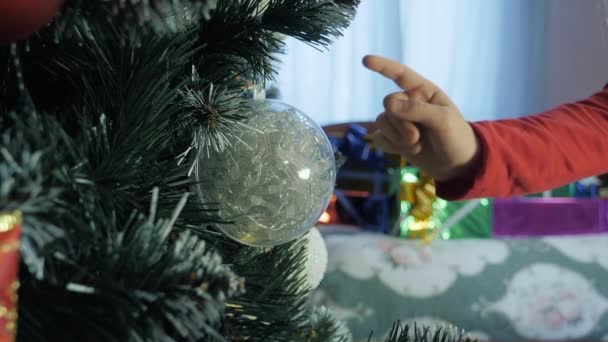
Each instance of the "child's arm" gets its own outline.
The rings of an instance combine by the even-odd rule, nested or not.
[[[437,181],[439,196],[451,200],[481,197],[504,197],[548,190],[583,178],[608,172],[608,88],[581,102],[564,105],[544,113],[524,118],[471,124],[466,122],[454,104],[436,85],[399,63],[381,57],[369,56],[363,60],[367,67],[395,81],[404,90],[385,97],[385,112],[378,116],[375,140],[383,149],[401,154]]]
[[[473,171],[465,176],[445,182],[438,183],[438,191],[440,196],[447,199],[462,199],[480,197],[502,197],[539,192],[555,188],[580,179],[608,172],[608,87],[584,101],[563,105],[538,115],[515,119],[476,123],[472,124],[480,143],[480,156]]]

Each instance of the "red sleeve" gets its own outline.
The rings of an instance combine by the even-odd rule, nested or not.
[[[464,178],[436,184],[438,195],[447,200],[458,200],[485,197],[506,197],[546,191],[585,178],[608,172],[608,85],[604,90],[582,101],[563,105],[540,114],[516,119],[482,122],[472,124],[480,142],[481,149],[479,163],[473,173]]]

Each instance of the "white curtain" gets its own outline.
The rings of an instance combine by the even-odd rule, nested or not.
[[[379,54],[405,63],[443,88],[459,107],[467,119],[472,121],[519,116],[536,112],[563,101],[576,99],[589,94],[608,82],[607,66],[608,56],[604,4],[602,0],[573,1],[568,0],[363,0],[357,17],[344,36],[323,53],[295,40],[288,40],[288,53],[283,57],[278,80],[283,100],[301,109],[321,124],[373,120],[382,111],[381,100],[387,94],[397,90],[395,85],[361,67],[361,58],[366,54]]]

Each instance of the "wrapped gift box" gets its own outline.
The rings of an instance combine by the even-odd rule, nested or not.
[[[400,167],[400,156],[385,154],[380,150],[374,148],[367,137],[367,129],[358,125],[351,125],[341,134],[328,134],[335,152],[340,153],[343,163],[338,171],[334,195],[328,209],[320,220],[318,224],[357,226],[365,230],[386,233],[397,214],[397,203],[395,194],[390,194],[391,182],[391,175],[389,170]]]
[[[319,220],[318,225],[343,226],[351,227],[355,226],[362,230],[383,233],[387,233],[391,224],[388,218],[396,216],[395,196],[388,196],[380,194],[375,195],[368,192],[358,191],[350,191],[336,190],[327,209]]]
[[[494,201],[493,214],[493,236],[498,237],[540,236],[563,235],[590,234],[604,233],[608,232],[608,201],[600,198],[517,198],[515,199],[503,199]]]
[[[448,224],[450,225],[441,236],[442,239],[492,238],[492,201],[488,199],[481,199],[475,200],[452,202],[447,202],[443,211],[441,220],[443,224]]]
[[[11,213],[0,213],[0,342],[11,342],[15,341],[17,325],[17,293],[19,285],[18,273],[19,257],[19,251],[21,228],[22,222],[21,213],[17,212]]]

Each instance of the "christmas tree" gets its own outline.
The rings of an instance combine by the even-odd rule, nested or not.
[[[12,317],[18,341],[347,341],[349,332],[324,309],[308,307],[312,287],[307,270],[310,255],[308,235],[272,248],[250,247],[228,238],[217,228],[229,220],[220,214],[223,203],[204,203],[193,192],[192,160],[202,151],[221,153],[232,141],[252,110],[244,91],[250,83],[262,84],[274,76],[277,55],[284,50],[283,36],[292,36],[318,48],[327,47],[353,19],[359,0],[215,0],[72,0],[47,2],[59,12],[45,27],[26,37],[21,30],[0,30],[0,212],[24,220],[20,239],[18,309]],[[41,10],[34,1],[6,1],[4,22],[11,24],[9,16],[29,4],[31,13]],[[407,329],[396,328],[389,341],[408,341]],[[454,334],[424,332],[424,339],[443,340]]]

